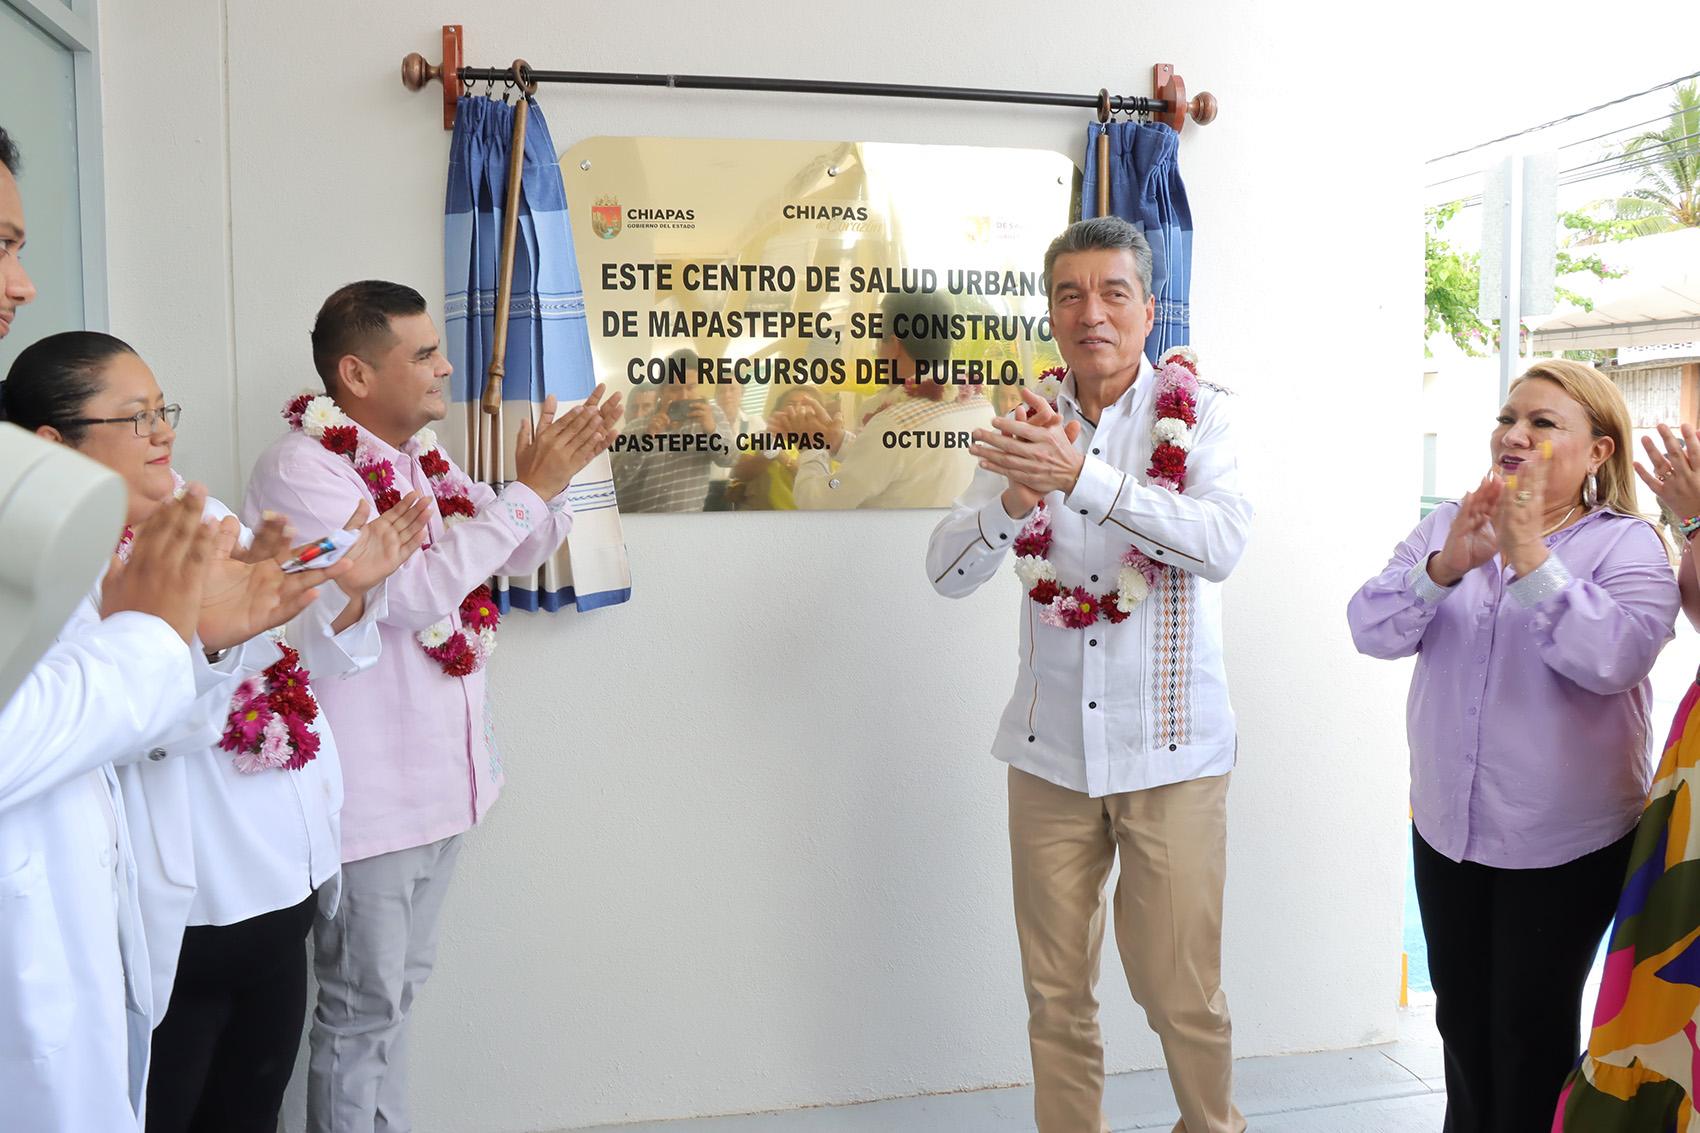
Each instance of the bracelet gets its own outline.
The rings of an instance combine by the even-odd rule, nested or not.
[[[1682,536],[1686,539],[1692,537],[1700,528],[1700,513],[1679,522],[1678,526]]]

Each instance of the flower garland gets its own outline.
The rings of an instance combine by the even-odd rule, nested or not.
[[[383,514],[401,502],[393,463],[372,451],[361,439],[358,429],[329,396],[303,393],[289,401],[282,414],[291,427],[317,440],[328,451],[347,458],[368,486],[378,513]],[[496,646],[496,630],[501,620],[489,586],[481,584],[465,597],[457,610],[460,626],[448,617],[414,635],[423,650],[451,677],[464,677],[480,670]],[[443,521],[449,528],[478,514],[466,484],[451,477],[453,467],[428,426],[413,436],[421,451],[420,466],[430,482]]]
[[[1061,628],[1087,628],[1103,618],[1116,625],[1125,620],[1148,593],[1165,567],[1131,545],[1122,557],[1115,589],[1097,596],[1080,586],[1064,588],[1049,557],[1052,538],[1050,513],[1042,501],[1015,541],[1015,570],[1030,599],[1041,607],[1040,617],[1046,624]],[[1153,451],[1145,482],[1178,493],[1184,491],[1189,453],[1197,420],[1197,359],[1190,347],[1178,346],[1163,354],[1156,376],[1156,405],[1152,431]],[[1053,368],[1042,373],[1036,390],[1054,404],[1065,371]]]
[[[251,774],[274,768],[296,771],[317,757],[320,739],[310,726],[318,715],[318,705],[310,689],[310,672],[300,666],[300,654],[286,643],[281,628],[270,633],[283,656],[256,676],[242,681],[233,697],[224,732],[217,746],[235,753],[234,765],[239,772]],[[135,530],[126,525],[117,548],[118,559],[128,563]],[[173,470],[176,494],[180,497],[185,488],[182,478]]]
[[[265,669],[259,677],[248,678],[239,685],[218,747],[233,753],[235,770],[248,775],[271,769],[298,770],[317,757],[320,739],[310,726],[320,713],[309,684],[309,673],[299,665],[299,653],[274,634],[282,658]]]

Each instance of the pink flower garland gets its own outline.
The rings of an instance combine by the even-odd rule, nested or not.
[[[377,512],[382,515],[401,501],[393,463],[363,446],[357,429],[329,396],[303,393],[288,401],[282,413],[291,428],[316,439],[325,449],[348,459],[371,492]],[[458,609],[460,627],[447,618],[414,635],[421,647],[451,677],[464,677],[481,669],[494,649],[500,616],[488,585],[480,585],[467,595]],[[428,427],[414,436],[422,450],[419,465],[431,484],[439,513],[447,527],[477,516],[477,508],[465,485],[451,478],[452,465],[437,443],[435,435]]]
[[[263,671],[260,677],[247,679],[238,687],[219,747],[234,754],[234,764],[239,773],[252,774],[271,769],[298,770],[317,757],[320,741],[311,726],[320,711],[310,689],[308,672],[299,666],[299,653],[281,640],[277,641],[283,657]]]
[[[1030,599],[1041,607],[1040,620],[1055,627],[1083,629],[1096,623],[1101,617],[1113,624],[1122,623],[1146,596],[1165,567],[1131,545],[1122,557],[1117,588],[1097,596],[1081,587],[1064,588],[1049,557],[1052,538],[1050,513],[1042,501],[1015,541],[1015,568]],[[1146,484],[1181,493],[1186,485],[1187,457],[1197,420],[1197,359],[1189,347],[1175,347],[1163,354],[1156,376],[1152,459],[1146,473]],[[1054,402],[1064,371],[1053,369],[1040,374],[1039,391]]]

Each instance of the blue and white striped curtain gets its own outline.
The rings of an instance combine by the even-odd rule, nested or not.
[[[513,450],[520,423],[552,393],[563,410],[586,399],[595,384],[584,298],[555,148],[541,108],[533,100],[528,111],[505,362],[503,479],[514,477]],[[478,412],[490,355],[514,108],[505,102],[473,96],[459,99],[451,145],[445,210],[445,321],[449,357],[455,368],[447,437],[464,442],[469,418]],[[630,573],[608,456],[603,453],[577,476],[568,494],[575,514],[573,533],[554,558],[533,575],[511,577],[497,592],[504,608],[555,611],[570,605],[583,612],[630,599]]]
[[[1097,167],[1097,139],[1102,131],[1109,130],[1109,211],[1140,228],[1153,249],[1153,295],[1155,302],[1155,323],[1144,350],[1153,363],[1167,348],[1190,343],[1189,305],[1192,241],[1192,218],[1177,162],[1179,136],[1167,125],[1119,121],[1106,124],[1089,124],[1080,212],[1083,219],[1097,215],[1098,180],[1102,173]]]

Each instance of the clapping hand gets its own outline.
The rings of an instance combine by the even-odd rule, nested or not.
[[[1491,560],[1499,549],[1499,541],[1494,526],[1494,520],[1499,511],[1505,484],[1495,476],[1485,475],[1478,487],[1463,497],[1441,550],[1430,558],[1427,568],[1430,579],[1443,586],[1455,585],[1466,574]]]
[[[1661,453],[1651,437],[1643,437],[1642,442],[1648,456],[1651,471],[1637,460],[1634,464],[1635,472],[1679,523],[1700,514],[1700,439],[1693,425],[1682,424],[1680,438],[1667,426],[1662,424],[1657,427],[1665,450]]]
[[[348,564],[339,562],[325,569],[285,574],[276,560],[245,564],[231,555],[240,529],[235,517],[227,517],[214,531],[211,560],[196,627],[203,646],[210,651],[229,648],[292,619],[316,599],[315,583],[335,580],[347,571]]]
[[[1071,491],[1085,462],[1074,446],[1082,430],[1078,422],[1063,423],[1060,413],[1034,391],[1025,388],[1021,391],[1022,401],[1008,417],[993,420],[994,429],[975,430],[973,451],[982,468],[1004,476],[1009,485],[1002,497],[1006,513],[1015,519],[1030,512],[1051,490]]]
[[[1507,479],[1501,490],[1494,526],[1498,537],[1498,549],[1503,562],[1512,567],[1517,577],[1526,576],[1544,563],[1549,553],[1544,543],[1547,525],[1545,503],[1549,458],[1543,445],[1542,450],[1518,466],[1518,472]]]
[[[553,396],[547,397],[534,427],[529,417],[522,422],[515,450],[516,478],[547,502],[566,489],[575,475],[612,443],[621,411],[620,394],[607,395],[605,386],[598,384],[587,400],[556,419],[557,402]]]

